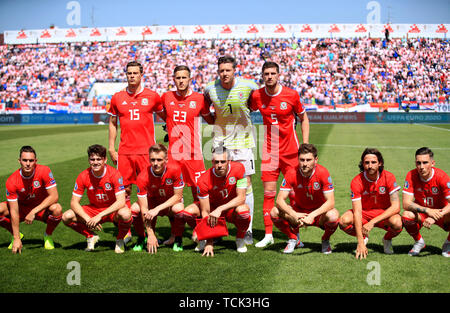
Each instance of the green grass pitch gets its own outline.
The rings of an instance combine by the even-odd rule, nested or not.
[[[300,234],[305,247],[288,256],[282,253],[287,238],[274,228],[275,244],[265,249],[248,246],[248,252],[240,255],[235,249],[235,227],[229,225],[230,235],[215,247],[215,258],[206,258],[193,251],[195,246],[190,238],[192,231],[187,225],[183,240],[184,251],[176,253],[169,247],[160,247],[156,255],[132,252],[129,247],[123,255],[115,255],[114,250],[116,228],[106,223],[95,252],[85,253],[86,239],[61,223],[54,232],[55,250],[47,251],[43,248],[43,233],[46,225],[36,220],[32,225],[21,224],[24,247],[21,255],[13,255],[7,248],[12,236],[4,229],[0,228],[0,293],[30,292],[61,293],[95,292],[212,293],[299,293],[306,292],[353,293],[382,292],[419,293],[450,292],[448,281],[450,274],[449,260],[441,256],[441,247],[448,234],[437,226],[421,230],[427,245],[419,257],[409,257],[407,253],[414,242],[405,230],[393,241],[395,255],[384,255],[382,241],[383,231],[376,228],[372,231],[368,245],[369,253],[367,260],[355,260],[353,251],[356,247],[356,239],[338,229],[331,238],[333,253],[327,256],[320,253],[321,230],[313,227],[301,229]],[[414,167],[414,151],[421,146],[430,146],[435,152],[436,165],[450,174],[450,125],[382,124],[312,124],[310,142],[316,144],[319,150],[319,162],[329,169],[335,184],[336,207],[341,214],[351,207],[349,183],[358,172],[357,165],[363,149],[368,146],[379,148],[385,157],[385,168],[396,175],[398,183],[402,186],[407,171]],[[0,200],[5,201],[5,179],[20,166],[17,162],[19,147],[30,144],[36,149],[39,163],[50,166],[57,182],[60,200],[64,210],[68,209],[75,177],[88,166],[86,150],[89,145],[96,143],[107,145],[107,125],[41,125],[37,126],[0,126],[0,148],[2,159],[0,166]],[[255,200],[254,231],[255,243],[264,236],[262,212],[263,193],[258,161],[257,172],[253,179]],[[67,266],[72,261],[79,262],[81,275],[79,285],[68,284],[67,278],[73,268]],[[168,218],[158,218],[157,231],[159,238],[167,238],[171,232]],[[378,266],[379,281],[374,284],[370,283],[374,264]],[[192,199],[189,188],[185,188],[185,203],[189,204]],[[164,134],[158,125],[157,141],[161,142]]]

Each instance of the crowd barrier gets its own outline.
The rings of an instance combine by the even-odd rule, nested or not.
[[[382,112],[376,113],[370,112],[308,112],[308,116],[311,123],[428,123],[445,124],[450,122],[450,113],[428,113],[424,112],[416,113],[409,113],[397,112],[393,113],[387,112]],[[91,114],[83,114],[16,114],[0,115],[0,125],[15,124],[89,124],[108,123],[109,119],[108,115],[104,113],[100,114],[95,113]],[[251,118],[254,124],[262,124],[263,122],[260,112],[251,112]],[[164,123],[157,117],[156,123]]]

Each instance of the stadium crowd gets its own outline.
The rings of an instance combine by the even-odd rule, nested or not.
[[[299,92],[303,102],[330,105],[341,103],[396,102],[400,101],[435,102],[449,97],[450,85],[448,60],[450,56],[449,41],[440,39],[374,39],[369,38],[347,39],[330,38],[312,39],[247,39],[123,42],[106,42],[43,44],[12,46],[0,45],[0,103],[4,103],[7,108],[18,108],[22,103],[85,102],[90,89],[96,81],[125,82],[124,67],[132,59],[143,63],[145,85],[161,94],[167,90],[173,88],[172,72],[175,65],[186,64],[193,70],[193,90],[202,92],[205,84],[217,76],[216,62],[218,57],[225,54],[233,54],[238,60],[237,75],[254,80],[261,84],[261,65],[268,59],[280,64],[282,73],[281,82]]]

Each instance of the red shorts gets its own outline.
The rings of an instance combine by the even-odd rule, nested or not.
[[[103,208],[99,208],[91,205],[83,205],[82,207],[83,209],[91,218],[95,216],[106,209],[107,209],[107,207]],[[117,211],[115,212],[101,218],[100,224],[107,222],[114,222],[115,219],[117,214]]]
[[[222,216],[220,217],[225,217],[226,221],[232,223],[234,223],[235,215],[235,209],[230,209],[220,215]],[[211,205],[210,208],[210,212],[214,211],[217,208]],[[200,202],[198,201],[193,202],[196,204],[199,209],[200,207]]]
[[[198,185],[196,183],[198,179],[202,173],[206,172],[206,171],[203,160],[188,160],[190,161],[182,160],[178,160],[170,159],[169,157],[169,162],[179,165],[181,169],[183,177],[183,179],[187,186],[194,186]]]
[[[149,156],[148,154],[132,155],[125,155],[119,154],[118,159],[117,168],[122,175],[124,180],[124,184],[125,186],[136,183],[136,180],[139,173],[147,169],[148,166],[150,166]]]
[[[19,214],[20,222],[22,222],[26,219],[25,218],[35,206],[33,206],[19,205]],[[46,222],[49,214],[50,216],[50,210],[49,212],[48,208],[46,208],[42,210],[35,215],[35,219],[44,222]],[[8,205],[8,201],[4,201],[3,204]],[[9,215],[11,214],[10,212]]]
[[[444,224],[444,222],[445,216],[435,222],[435,225],[437,225],[443,229],[445,231],[449,231],[450,229],[450,223]],[[425,220],[428,216],[427,214],[423,213],[418,213],[420,217],[420,225],[422,225]]]
[[[363,208],[362,213],[362,225],[366,224],[374,218],[378,216],[383,213],[384,213],[385,209],[376,209],[364,210]],[[374,225],[376,227],[381,228],[386,230],[389,228],[388,219],[386,219],[381,221]],[[354,212],[350,208],[349,212],[350,211]]]
[[[296,167],[299,163],[297,154],[293,155],[283,156],[278,156],[280,157],[275,156],[269,157],[269,154],[265,154],[262,159],[261,164],[261,174],[262,172],[261,178],[263,182],[277,181],[281,171],[283,175],[288,171],[290,167]]]
[[[296,212],[301,213],[306,213],[308,214],[312,212],[313,210],[308,209],[304,209],[296,206],[293,206],[293,208]],[[311,226],[320,227],[318,228],[324,229],[324,227],[319,225],[320,218],[321,218],[323,214],[316,216],[314,220],[312,225],[309,226]]]

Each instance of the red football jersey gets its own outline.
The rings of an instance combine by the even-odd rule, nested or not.
[[[123,178],[119,171],[111,166],[107,165],[106,164],[104,172],[100,177],[95,176],[91,169],[88,168],[80,173],[77,177],[73,192],[72,194],[79,197],[83,196],[85,190],[87,190],[87,194],[90,204],[91,205],[98,208],[107,208],[113,204],[116,200],[116,195],[118,195],[125,192],[125,188],[123,184]]]
[[[310,177],[305,177],[301,172],[299,167],[291,168],[285,175],[281,185],[280,190],[288,191],[293,190],[295,194],[295,204],[302,209],[312,211],[320,207],[326,200],[324,194],[334,191],[333,181],[327,169],[319,164],[317,164],[316,167]]]
[[[305,110],[300,101],[299,95],[295,90],[281,85],[280,91],[274,95],[269,95],[264,87],[257,90],[252,93],[250,104],[250,108],[255,111],[259,110],[263,118],[263,123],[265,126],[265,143],[266,147],[263,151],[279,153],[281,155],[288,155],[297,154],[299,143],[295,128],[295,114],[299,115],[304,114]]]
[[[200,115],[209,115],[209,106],[205,103],[203,94],[192,92],[184,98],[175,91],[169,91],[162,95],[162,104],[166,113],[166,121],[169,138],[169,159],[182,160],[203,160],[202,147],[202,126],[201,128],[202,118]]]
[[[414,195],[415,201],[419,205],[435,209],[441,209],[446,206],[450,197],[450,180],[448,175],[442,170],[438,168],[432,168],[432,176],[426,181],[422,180],[416,168],[408,172],[405,181],[403,192],[410,195]]]
[[[142,88],[138,93],[131,94],[126,91],[122,91],[115,93],[112,97],[108,113],[113,116],[117,117],[120,124],[121,133],[120,134],[120,142],[118,152],[120,154],[148,154],[149,147],[155,144],[155,137],[153,112],[160,112],[163,110],[160,96],[155,92],[146,88]]]
[[[362,200],[362,210],[379,209],[387,209],[391,204],[390,195],[396,191],[400,190],[400,186],[397,184],[395,176],[390,171],[383,170],[382,172],[375,181],[369,180],[363,171],[351,180],[351,201]]]
[[[174,190],[179,189],[184,187],[183,177],[181,173],[181,170],[178,165],[168,162],[164,173],[159,176],[154,173],[150,165],[146,170],[141,172],[138,176],[136,184],[137,186],[137,197],[143,197],[147,196],[148,201],[157,204],[163,203],[174,195]]]
[[[231,161],[226,176],[220,177],[215,174],[214,168],[211,168],[201,175],[197,182],[198,190],[198,197],[201,199],[209,198],[212,211],[219,206],[229,202],[229,201],[237,196],[237,182],[245,177],[245,167],[240,163]]]
[[[37,164],[34,173],[29,177],[22,176],[21,168],[17,170],[6,180],[6,195],[7,201],[18,201],[19,206],[34,207],[40,204],[48,195],[47,189],[56,187],[56,183],[50,168],[44,165]]]

